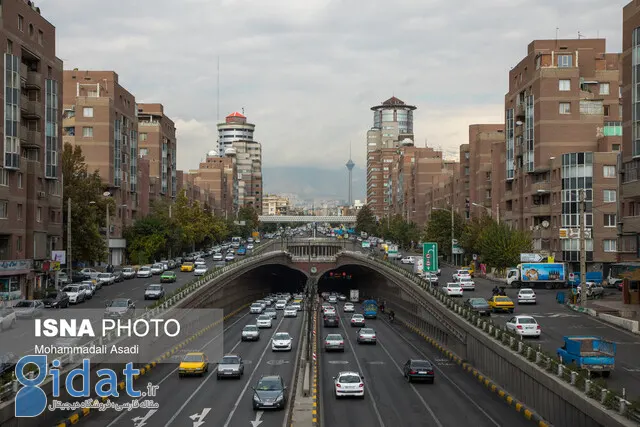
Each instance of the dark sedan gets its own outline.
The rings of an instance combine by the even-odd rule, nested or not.
[[[417,381],[426,381],[430,383],[433,383],[435,379],[434,368],[430,361],[424,360],[419,360],[409,359],[405,364],[403,368],[404,377],[406,378],[408,382]]]
[[[491,309],[488,303],[485,299],[481,298],[470,298],[464,302],[464,307],[479,315],[484,316],[491,316]]]
[[[286,405],[286,389],[282,377],[278,375],[274,375],[272,376],[264,376],[259,380],[257,384],[253,389],[254,393],[253,398],[253,406],[254,410],[263,409],[283,409]]]
[[[45,308],[64,308],[68,307],[70,303],[68,295],[64,292],[49,292],[46,296],[42,301]]]

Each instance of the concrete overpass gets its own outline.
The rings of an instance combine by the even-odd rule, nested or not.
[[[265,223],[314,223],[312,222],[321,223],[339,223],[354,224],[356,221],[356,216],[305,216],[283,215],[259,215],[259,221]]]

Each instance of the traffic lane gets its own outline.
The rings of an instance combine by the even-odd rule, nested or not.
[[[217,357],[234,346],[237,342],[243,328],[253,317],[246,312],[232,317],[224,322],[225,331],[221,337],[219,333],[212,336],[208,334],[199,337],[171,357],[168,362],[159,364],[147,374],[134,383],[134,387],[146,393],[148,384],[157,385],[156,395],[139,399],[133,399],[123,394],[115,401],[120,404],[130,403],[136,400],[143,401],[148,399],[158,403],[159,409],[135,409],[118,412],[114,410],[93,413],[90,417],[86,418],[84,424],[93,427],[136,425],[140,422],[145,422],[149,425],[159,425],[172,416],[170,409],[176,410],[176,394],[191,393],[201,384],[197,377],[179,379],[177,370],[180,362],[186,353],[202,351],[209,356],[211,362],[215,362]],[[215,366],[210,366],[209,376]],[[162,416],[167,410],[169,415]]]
[[[459,426],[472,424],[476,427],[530,426],[531,422],[525,419],[506,405],[503,399],[489,390],[454,363],[433,348],[423,339],[397,324],[390,324],[384,320],[377,320],[376,325],[376,332],[379,340],[378,344],[389,357],[392,362],[388,369],[394,372],[395,378],[389,382],[400,389],[410,389],[421,396],[424,401],[428,403],[435,415],[444,426]],[[428,359],[435,365],[435,379],[434,384],[407,383],[399,369],[410,359]]]
[[[287,388],[286,394],[288,398],[292,386],[296,353],[301,342],[302,316],[295,318],[282,318],[282,311],[278,311],[279,318],[270,331],[263,328],[259,342],[239,342],[240,336],[236,337],[239,346],[233,351],[251,363],[246,364],[244,376],[239,380],[231,379],[216,380],[213,374],[202,383],[202,388],[195,393],[187,394],[180,392],[182,404],[176,410],[171,423],[159,424],[166,427],[191,425],[191,415],[202,414],[208,407],[210,411],[204,420],[207,425],[222,427],[248,427],[260,413],[260,427],[282,427],[291,401],[289,400],[284,410],[253,410],[252,403],[254,386],[262,375],[281,375]],[[271,337],[277,332],[288,332],[294,338],[291,352],[274,352],[271,348]]]

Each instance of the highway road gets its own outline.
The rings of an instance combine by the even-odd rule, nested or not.
[[[141,427],[145,425],[163,427],[175,426],[180,427],[202,426],[223,427],[248,427],[259,414],[262,427],[283,427],[291,399],[285,410],[273,411],[254,411],[252,407],[253,387],[262,375],[281,374],[290,393],[297,350],[300,343],[302,324],[302,313],[296,318],[282,318],[282,311],[278,311],[278,319],[273,321],[273,328],[261,330],[261,340],[254,342],[244,342],[240,341],[242,328],[248,324],[255,324],[255,315],[248,314],[248,311],[225,321],[224,337],[203,336],[193,342],[173,358],[173,363],[160,364],[139,382],[144,385],[150,382],[159,387],[156,396],[149,398],[159,404],[158,410],[140,409],[118,413],[114,411],[97,412],[80,422],[89,427]],[[177,367],[179,362],[188,351],[203,351],[209,355],[211,363],[221,354],[239,354],[245,361],[245,372],[242,378],[217,380],[214,364],[210,365],[210,373],[202,377],[178,378]],[[272,352],[270,338],[276,332],[289,332],[294,339],[292,352]],[[119,403],[131,401],[121,396]]]
[[[352,328],[348,323],[352,314],[342,312],[342,304],[339,304],[340,328],[324,328],[321,321],[319,350],[320,402],[320,418],[323,425],[334,427],[359,425],[366,426],[395,427],[430,426],[443,427],[472,425],[476,427],[527,426],[532,425],[468,374],[433,349],[422,339],[398,325],[390,325],[385,319],[367,320],[367,327],[375,328],[378,341],[377,345],[356,343],[356,328]],[[365,378],[365,399],[336,399],[334,395],[333,378],[339,371],[359,371]],[[434,384],[408,383],[403,377],[401,368],[409,358],[430,359],[436,366],[436,378]],[[345,339],[345,353],[323,352],[322,341],[328,333],[341,333]]]

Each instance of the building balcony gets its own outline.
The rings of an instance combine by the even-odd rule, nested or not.
[[[521,104],[516,105],[515,112],[515,117],[524,119],[525,115],[525,104],[523,103],[519,103]]]
[[[547,216],[551,215],[552,210],[552,206],[549,204],[543,204],[541,205],[532,205],[529,209],[528,207],[527,212],[534,216],[538,216],[542,215]]]
[[[41,89],[42,87],[42,74],[36,72],[32,72],[30,71],[27,73],[26,84],[27,89]]]
[[[634,181],[629,181],[621,184],[621,188],[622,196],[626,199],[631,199],[640,200],[640,180],[632,180]]]
[[[546,193],[550,192],[550,188],[551,184],[549,181],[540,181],[535,183],[531,184],[531,192],[534,193]]]
[[[623,217],[623,224],[622,229],[625,234],[630,233],[640,233],[640,216],[630,216],[626,217]]]
[[[550,239],[553,237],[554,233],[558,233],[557,229],[555,229],[551,227],[544,228],[541,226],[534,226],[531,231],[532,235],[532,238],[537,239]]]
[[[26,100],[26,102],[22,102],[24,100],[21,100],[21,107],[22,117],[26,119],[37,119],[41,118],[41,105],[39,102],[35,101]]]
[[[34,148],[43,146],[42,136],[41,132],[37,131],[28,130],[25,126],[21,126],[20,133],[21,145],[26,148]]]

